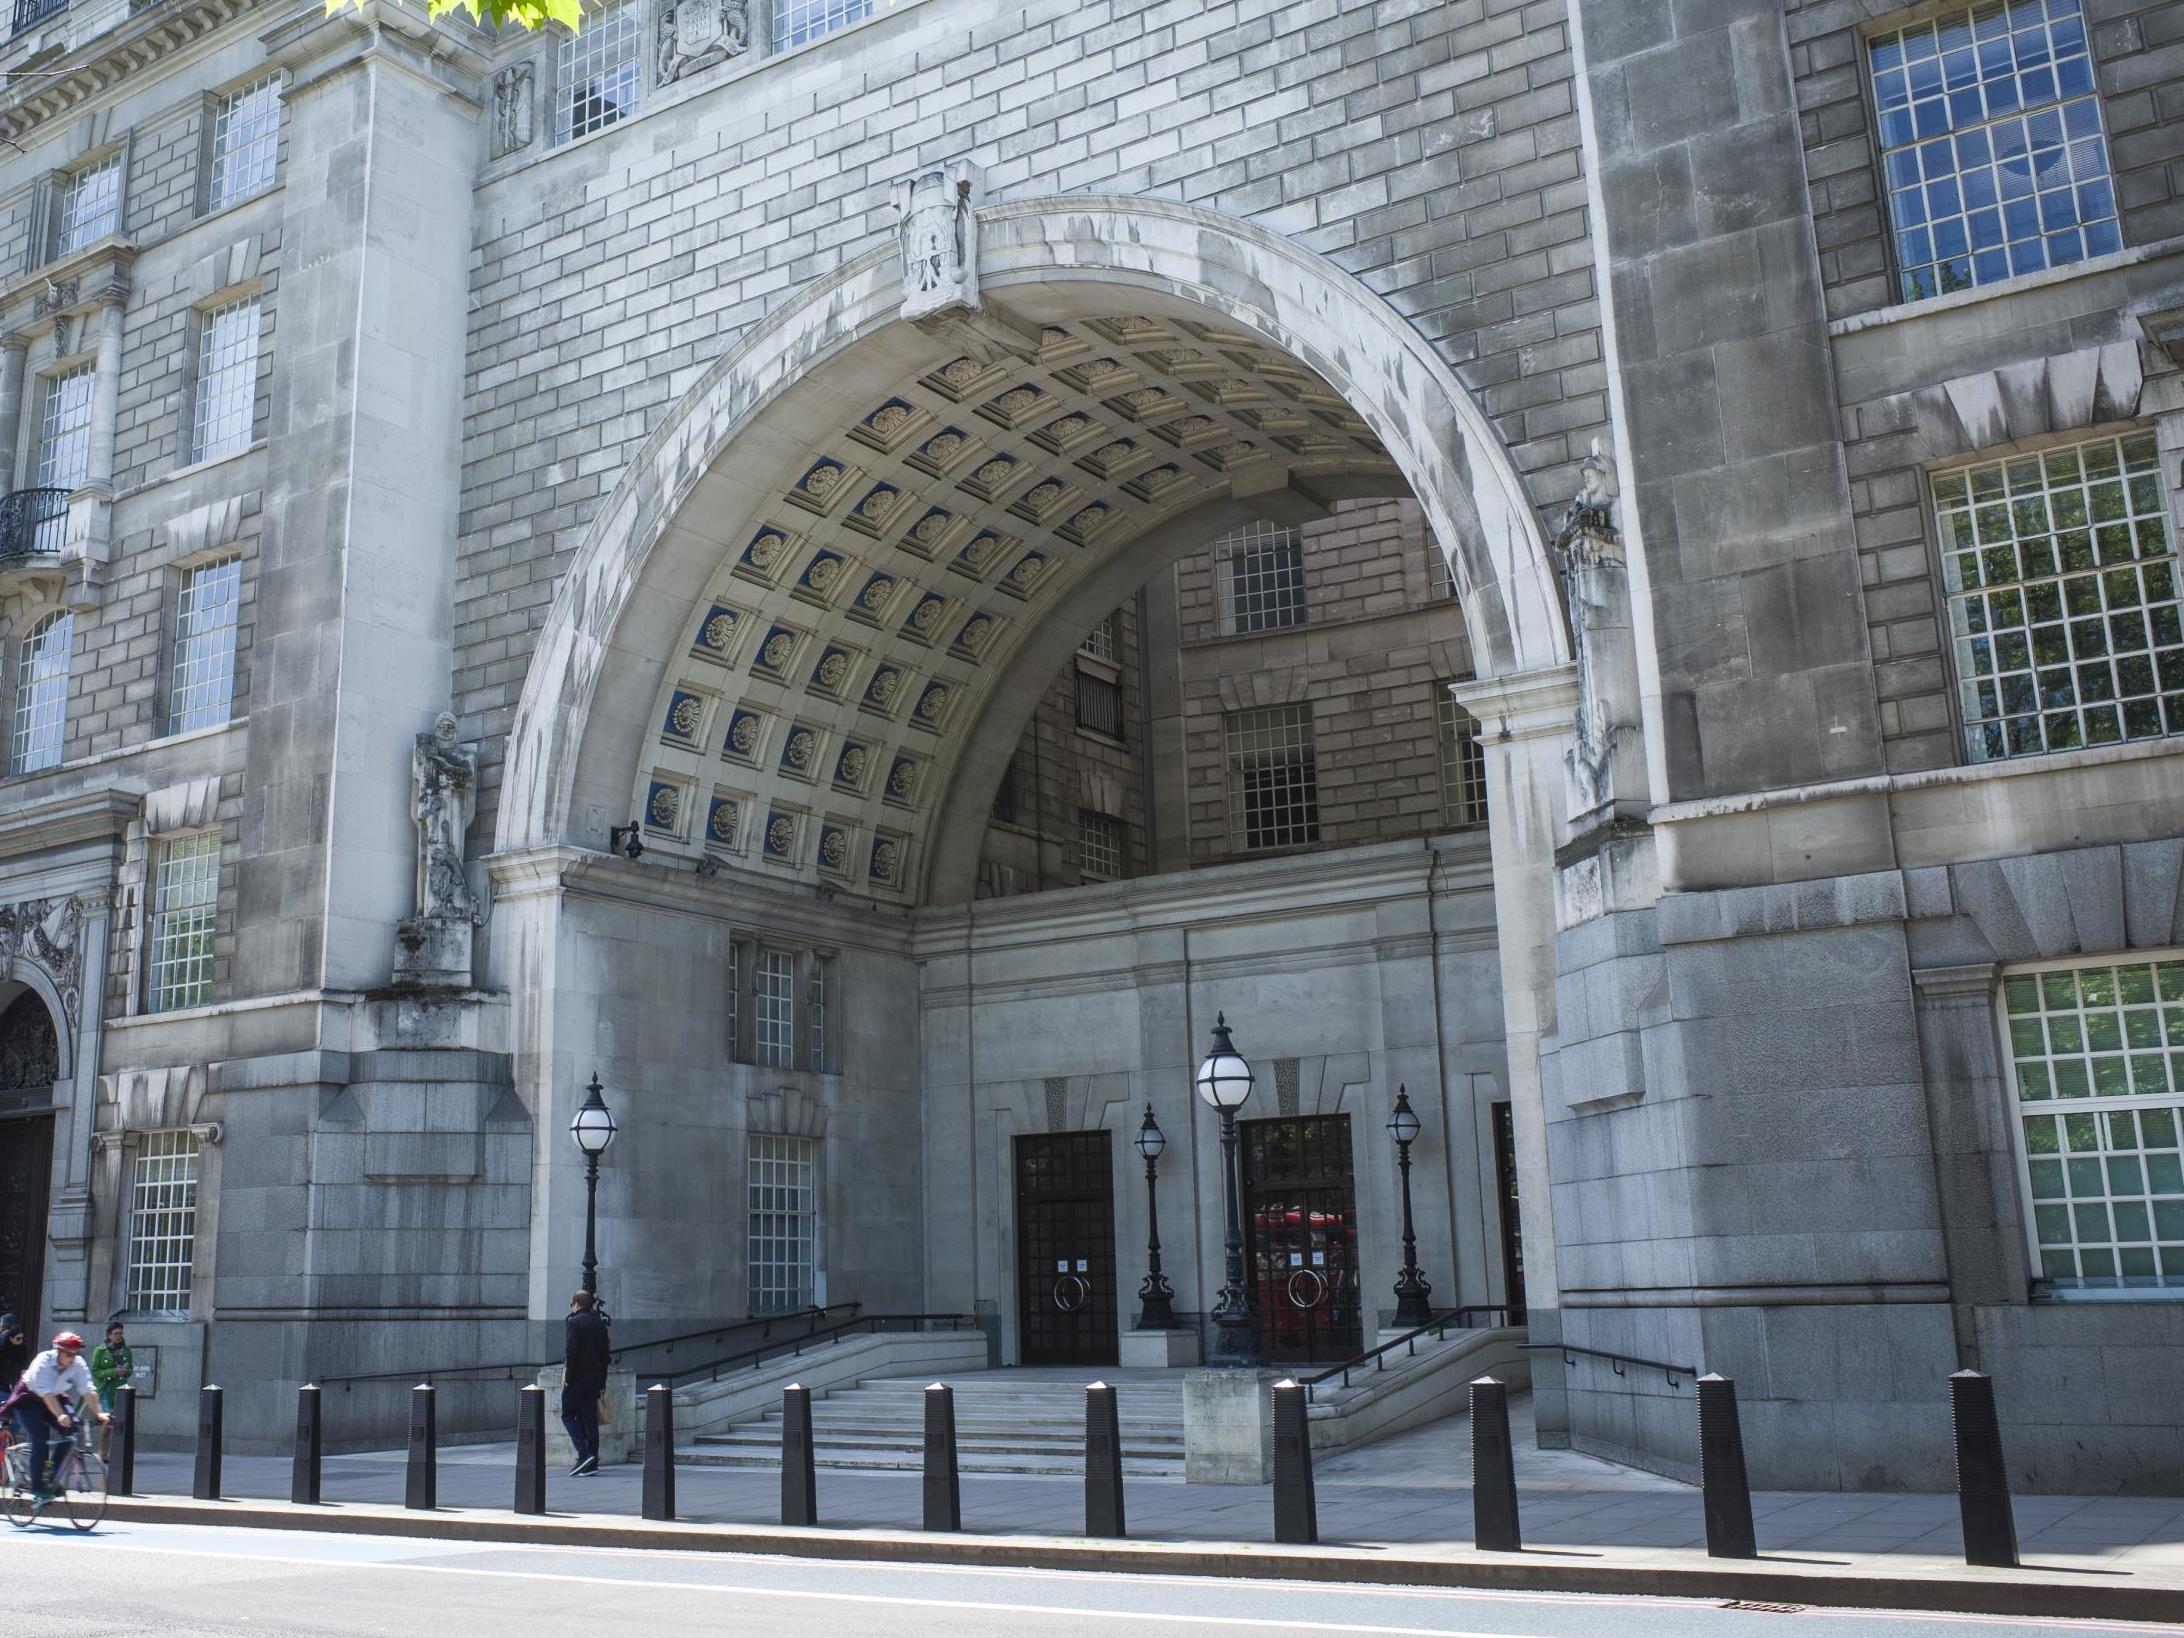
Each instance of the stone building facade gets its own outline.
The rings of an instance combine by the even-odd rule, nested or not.
[[[223,1378],[266,1426],[300,1379],[539,1352],[578,1269],[586,1191],[567,1123],[597,1073],[624,1120],[599,1195],[604,1294],[630,1334],[812,1299],[987,1315],[1001,1358],[1099,1350],[1127,1321],[1144,1197],[1129,1141],[1149,1107],[1171,1139],[1160,1182],[1179,1308],[1202,1312],[1219,1280],[1219,1151],[1187,1080],[1219,1013],[1264,1075],[1263,1118],[1344,1134],[1354,1279],[1274,1280],[1265,1295],[1353,1298],[1356,1342],[1386,1321],[1397,1208],[1383,1113],[1398,1084],[1422,1105],[1420,1230],[1438,1302],[1510,1302],[1503,1170],[1522,1199],[1525,1286],[1543,1439],[1688,1471],[1690,1389],[1596,1356],[1674,1361],[1737,1377],[1760,1482],[1850,1488],[1943,1483],[1943,1377],[1963,1364],[1995,1374],[2019,1477],[2048,1490],[2159,1489],[2184,1457],[2160,1384],[2183,1356],[2184,678],[2175,567],[2180,471],[2179,0],[1227,0],[626,1],[574,36],[489,35],[404,5],[24,3],[0,94],[0,591],[10,772],[0,790],[0,1151],[17,1271],[47,1319],[138,1313],[175,1429],[196,1381]],[[1031,1218],[1067,1195],[1106,1233],[1100,1336],[1056,1333]],[[1316,586],[1303,627],[1255,625],[1296,540]]]

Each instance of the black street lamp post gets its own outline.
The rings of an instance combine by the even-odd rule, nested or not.
[[[1148,1330],[1169,1330],[1178,1326],[1172,1307],[1173,1291],[1162,1271],[1160,1240],[1158,1229],[1156,1181],[1158,1159],[1165,1147],[1165,1139],[1148,1101],[1143,1122],[1134,1142],[1145,1161],[1149,1220],[1148,1272],[1139,1289],[1141,1309],[1137,1328]]]
[[[572,1119],[569,1130],[587,1162],[587,1200],[585,1248],[583,1264],[583,1289],[593,1297],[597,1310],[596,1195],[600,1158],[613,1141],[617,1130],[615,1119],[602,1098],[602,1083],[595,1074],[589,1083],[587,1099]]]
[[[1203,1100],[1222,1115],[1222,1169],[1226,1218],[1225,1282],[1218,1295],[1212,1317],[1215,1325],[1208,1361],[1212,1366],[1250,1368],[1261,1363],[1257,1330],[1245,1268],[1237,1181],[1236,1112],[1249,1097],[1255,1079],[1247,1063],[1237,1054],[1223,1015],[1218,1015],[1210,1052],[1198,1069],[1194,1084]]]
[[[1394,1288],[1398,1301],[1394,1320],[1398,1328],[1412,1329],[1432,1323],[1429,1282],[1420,1273],[1416,1260],[1416,1242],[1413,1224],[1410,1179],[1410,1146],[1420,1132],[1420,1123],[1407,1100],[1407,1089],[1401,1084],[1387,1128],[1396,1141],[1401,1179],[1403,1264]]]

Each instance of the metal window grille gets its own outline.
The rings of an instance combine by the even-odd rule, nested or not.
[[[1088,632],[1080,645],[1080,652],[1093,658],[1111,663],[1117,663],[1120,650],[1119,631],[1119,611],[1112,611]]]
[[[215,106],[211,166],[206,206],[213,211],[251,197],[272,186],[275,176],[280,118],[280,81],[276,74],[225,95]]]
[[[2122,242],[2080,0],[2014,0],[1957,11],[1872,39],[1868,46],[1903,299],[1919,299],[2116,251]]]
[[[1309,705],[1294,705],[1232,713],[1226,723],[1232,846],[1245,851],[1312,844],[1320,840],[1313,724]]]
[[[24,639],[19,658],[9,770],[20,775],[54,766],[61,760],[72,649],[73,613],[64,610],[47,618]]]
[[[230,558],[186,570],[178,597],[174,662],[171,692],[170,732],[178,733],[226,723],[231,716],[235,647],[241,560]]]
[[[873,0],[774,0],[772,42],[775,51],[804,44],[873,14]]]
[[[69,0],[16,0],[13,15],[13,32],[19,34],[67,7]]]
[[[255,417],[261,303],[254,296],[205,313],[201,319],[190,459],[196,461],[212,459],[247,447],[251,442]]]
[[[1075,672],[1076,721],[1078,725],[1117,739],[1123,738],[1123,690],[1118,680],[1081,668]]]
[[[1302,626],[1307,618],[1302,535],[1295,529],[1256,522],[1218,542],[1220,592],[1219,627],[1225,636]]]
[[[586,17],[580,33],[564,36],[558,48],[555,87],[555,143],[571,141],[637,113],[641,89],[642,6],[630,2],[597,8]]]
[[[795,981],[793,956],[781,951],[760,950],[755,959],[754,978],[756,1062],[763,1067],[792,1068],[795,1064],[794,991]]]
[[[829,1067],[827,1048],[826,1018],[828,973],[830,962],[825,958],[813,957],[810,962],[807,983],[806,1025],[808,1042],[808,1067],[815,1072],[826,1072]]]
[[[1078,852],[1080,873],[1089,879],[1110,880],[1119,878],[1123,873],[1123,830],[1121,820],[1090,809],[1080,809],[1078,817]]]
[[[211,999],[220,848],[218,832],[206,831],[168,841],[159,852],[155,875],[147,1011],[158,1012],[203,1005]]]
[[[1437,703],[1444,819],[1451,826],[1473,826],[1487,822],[1487,795],[1483,751],[1478,736],[1478,723],[1442,686]]]
[[[816,1142],[809,1138],[753,1133],[747,1136],[747,1259],[750,1310],[755,1314],[790,1312],[813,1306],[817,1291]]]
[[[69,175],[62,186],[55,253],[65,256],[118,230],[121,199],[122,160],[118,153]]]
[[[1967,753],[1975,761],[2184,733],[2184,609],[2179,609],[2178,562],[2169,534],[2155,434],[2149,431],[1938,473],[1932,480]]]
[[[2003,976],[2001,1008],[2023,1138],[2022,1173],[2035,1251],[2044,1277],[2061,1289],[2098,1290],[2184,1286],[2184,977],[2184,957],[2014,970]]]
[[[141,1313],[187,1315],[190,1306],[199,1157],[199,1139],[188,1130],[146,1133],[134,1165],[126,1307]]]

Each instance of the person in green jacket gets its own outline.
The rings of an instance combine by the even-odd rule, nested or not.
[[[133,1356],[127,1344],[123,1325],[117,1321],[108,1325],[104,1342],[93,1351],[90,1361],[91,1376],[101,1408],[110,1416],[114,1413],[118,1388],[129,1381],[133,1373]],[[106,1454],[105,1446],[110,1434],[110,1428],[101,1427],[101,1457]]]

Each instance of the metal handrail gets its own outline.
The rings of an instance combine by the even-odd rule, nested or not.
[[[752,1348],[668,1374],[658,1379],[670,1388],[701,1380],[718,1381],[725,1369],[755,1368],[772,1358],[799,1357],[807,1345],[834,1341],[859,1330],[875,1332],[907,1326],[917,1331],[939,1328],[930,1322],[946,1321],[946,1330],[976,1329],[978,1320],[971,1314],[862,1314],[831,1326],[816,1328],[795,1338]]]
[[[813,1329],[837,1314],[851,1320],[863,1310],[861,1302],[852,1301],[811,1307],[777,1314],[758,1316],[716,1327],[630,1343],[610,1351],[610,1362],[625,1360],[627,1356],[643,1350],[665,1349],[671,1352],[677,1345],[707,1338],[722,1338],[757,1328],[765,1338],[777,1327],[799,1323]]]
[[[1560,1343],[1528,1343],[1519,1345],[1523,1351],[1560,1351],[1566,1366],[1575,1366],[1575,1356],[1601,1358],[1610,1362],[1615,1375],[1622,1376],[1626,1365],[1663,1372],[1670,1387],[1680,1387],[1679,1377],[1697,1378],[1697,1367],[1667,1363],[1614,1352]]]
[[[1386,1370],[1385,1357],[1399,1347],[1405,1349],[1406,1357],[1415,1356],[1416,1341],[1430,1331],[1437,1340],[1444,1340],[1448,1329],[1469,1327],[1468,1315],[1499,1314],[1506,1323],[1512,1312],[1506,1305],[1466,1305],[1439,1313],[1434,1320],[1312,1376],[1298,1379],[1306,1391],[1308,1403],[1314,1400],[1316,1387],[1339,1375],[1342,1388],[1350,1387],[1350,1373],[1371,1362],[1377,1372]]]
[[[48,527],[66,519],[71,491],[63,487],[41,487],[14,491],[0,497],[0,559],[42,552],[59,552],[66,532]]]

